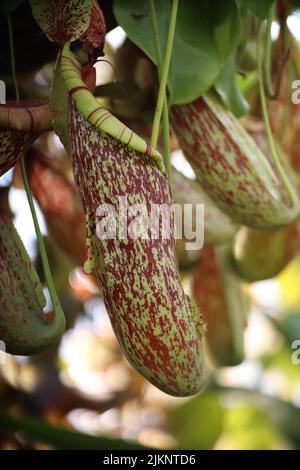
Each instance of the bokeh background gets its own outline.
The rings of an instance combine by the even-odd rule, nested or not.
[[[133,442],[143,446],[164,449],[300,449],[300,357],[292,347],[295,340],[300,340],[300,255],[293,260],[277,278],[243,286],[251,302],[245,334],[245,359],[239,366],[227,368],[216,367],[207,352],[206,388],[200,395],[190,398],[173,398],[156,389],[135,372],[122,355],[111,326],[95,280],[67,258],[49,236],[42,213],[36,205],[42,230],[46,241],[56,286],[67,318],[68,328],[58,347],[33,357],[18,357],[2,354],[0,360],[0,449],[43,449],[61,447],[70,442],[67,430],[78,432],[78,439],[71,444],[79,448],[100,447],[107,448],[115,442],[125,449]],[[26,53],[17,37],[17,61],[20,71],[18,77],[23,97],[37,96],[42,97],[48,94],[55,54],[51,44],[41,39],[37,50],[33,50],[28,63]],[[17,229],[37,268],[41,270],[37,251],[35,234],[24,190],[11,170],[0,179],[1,205],[9,205]],[[104,60],[97,63],[97,86],[103,85],[115,79],[116,52],[125,42],[125,32],[119,27],[115,28],[112,20],[111,31],[107,34]],[[42,147],[45,153],[61,160],[67,158],[59,140],[52,132],[41,137],[36,145]],[[172,158],[173,164],[188,177],[194,178],[193,171],[183,157],[180,150],[175,149]],[[195,262],[190,260],[181,272],[186,292],[191,291],[191,278],[195,269]],[[300,15],[296,11],[288,20],[288,26],[295,39],[300,40]],[[5,79],[9,98],[11,84],[4,57],[1,63],[1,79]],[[274,22],[272,30],[273,38],[278,36],[278,25]],[[29,12],[24,10],[16,15],[16,22]],[[27,29],[33,29],[28,16]],[[62,429],[61,433],[56,432],[56,425]],[[50,299],[46,309],[51,310]],[[5,29],[1,27],[1,36]]]

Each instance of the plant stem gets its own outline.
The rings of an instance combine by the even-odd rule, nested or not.
[[[21,170],[24,184],[26,192],[27,198],[31,213],[33,221],[38,242],[39,250],[43,267],[45,277],[54,310],[56,315],[63,315],[63,313],[56,291],[50,268],[46,250],[42,234],[39,226],[38,219],[36,213],[31,190],[28,179],[25,165],[24,158],[21,158]]]
[[[165,98],[164,102],[162,119],[163,125],[163,137],[164,147],[165,161],[166,171],[168,178],[170,184],[171,182],[171,155],[170,136],[169,115],[168,105],[167,102],[167,98]]]
[[[165,92],[163,107],[163,112],[162,116],[163,124],[163,138],[164,144],[165,162],[167,175],[170,183],[171,181],[171,160],[170,137],[169,114],[167,96],[166,90]],[[150,16],[153,36],[155,49],[156,59],[158,71],[159,81],[161,81],[162,69],[162,55],[160,45],[159,33],[158,29],[156,12],[154,0],[149,0],[150,12]]]
[[[161,71],[160,84],[153,125],[151,139],[151,144],[154,148],[157,146],[159,131],[160,124],[165,98],[169,69],[171,59],[171,55],[173,47],[174,38],[178,6],[178,0],[172,0],[172,4],[170,21],[165,55],[164,60]]]
[[[64,315],[57,295],[49,265],[47,254],[42,234],[39,225],[36,213],[31,190],[28,180],[25,166],[24,157],[21,157],[20,161],[23,180],[28,202],[30,209],[35,229],[42,263],[46,281],[53,306],[55,314],[55,320],[58,324],[62,324],[64,320]],[[14,54],[14,48],[12,24],[10,15],[7,15],[7,21],[9,36],[10,53],[12,74],[15,90],[15,94],[17,101],[20,98],[18,85],[16,76],[16,72]]]
[[[261,20],[258,25],[257,34],[257,61],[258,77],[261,107],[265,128],[268,140],[269,148],[277,170],[282,179],[283,182],[291,199],[292,204],[294,207],[299,206],[299,200],[295,191],[291,185],[283,168],[273,136],[270,121],[267,103],[264,86],[264,82],[262,62],[261,53],[261,39],[263,22]]]

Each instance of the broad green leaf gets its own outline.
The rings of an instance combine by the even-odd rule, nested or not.
[[[271,7],[275,0],[239,0],[239,5],[243,8],[249,9],[249,10],[262,20],[267,18],[269,12]]]
[[[6,15],[14,11],[24,0],[1,0],[0,9],[0,14],[2,14]]]
[[[226,62],[222,68],[220,73],[215,83],[215,88],[224,103],[233,113],[236,117],[240,117],[245,114],[249,111],[249,105],[242,93],[238,84],[236,77],[235,63],[235,59],[234,55],[231,55]]]
[[[236,47],[239,40],[238,13],[234,1],[228,0],[226,8],[222,7],[224,1],[211,2],[207,0],[198,1],[194,0],[179,2],[179,6],[174,44],[169,76],[169,88],[172,103],[181,104],[192,101],[207,91],[213,84],[219,73],[225,59]],[[147,0],[142,0],[138,2],[134,0],[116,0],[114,4],[114,12],[119,25],[123,27],[129,38],[149,56],[152,60],[156,62],[149,11],[149,5]],[[155,0],[162,53],[164,54],[167,37],[170,14],[170,7],[171,3],[164,0]],[[215,14],[219,7],[224,14]]]
[[[221,1],[214,2],[215,6],[212,11],[212,20],[214,27],[213,31],[214,39],[220,59],[226,59],[233,49],[235,49],[239,43],[241,36],[241,27],[240,18],[238,13],[236,4],[233,2],[221,0]]]
[[[90,15],[92,4],[92,0],[30,0],[30,3],[33,15],[35,19],[49,40],[56,42],[61,47],[67,42],[77,40],[87,29],[90,23]]]

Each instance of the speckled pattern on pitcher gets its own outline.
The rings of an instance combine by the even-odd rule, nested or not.
[[[213,96],[204,96],[189,104],[173,106],[171,110],[171,122],[186,158],[192,166],[203,188],[222,210],[231,216],[235,221],[254,228],[268,228],[289,223],[298,216],[299,207],[292,207],[289,197],[270,161],[266,157],[232,114]]]
[[[132,365],[152,383],[165,392],[177,396],[193,395],[203,387],[203,355],[201,343],[201,333],[203,329],[202,317],[196,310],[195,303],[185,295],[176,266],[176,257],[173,216],[171,220],[171,236],[167,239],[119,239],[99,239],[96,235],[97,209],[100,204],[111,204],[118,208],[119,196],[127,196],[129,204],[143,204],[149,211],[151,204],[165,204],[168,208],[172,202],[169,185],[163,167],[160,155],[139,137],[135,135],[127,128],[122,132],[122,124],[106,111],[102,109],[99,121],[106,119],[116,125],[112,132],[117,128],[122,134],[122,140],[101,130],[99,122],[98,128],[86,119],[78,108],[83,103],[77,99],[77,105],[73,100],[83,90],[87,97],[86,88],[80,80],[80,69],[70,67],[70,61],[64,61],[62,65],[62,73],[66,83],[70,75],[73,80],[69,91],[70,97],[70,127],[74,173],[86,214],[89,237],[87,251],[90,256],[87,265],[96,270],[103,293],[104,299],[115,333],[126,356]],[[91,96],[87,96],[94,99],[95,111],[100,104]],[[88,113],[93,113],[93,102]],[[126,137],[131,141],[126,146]]]

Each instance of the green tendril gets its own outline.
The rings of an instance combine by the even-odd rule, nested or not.
[[[165,92],[164,100],[163,105],[162,120],[163,124],[163,134],[164,148],[166,171],[170,183],[171,181],[171,160],[170,137],[169,114],[167,97],[167,93]],[[162,55],[160,46],[159,33],[158,29],[156,12],[154,0],[149,0],[150,12],[150,16],[153,36],[155,49],[156,58],[159,80],[161,82],[162,70]]]
[[[169,69],[176,25],[178,5],[178,0],[173,0],[172,4],[170,21],[168,35],[165,55],[163,63],[158,67],[160,83],[152,130],[151,141],[151,145],[156,149],[158,138],[162,113],[163,113],[164,125],[164,139],[167,139],[167,132],[169,133],[168,112],[168,108],[166,100],[166,91]],[[158,59],[161,57],[155,10],[154,1],[150,0],[150,7],[152,26],[155,44],[156,55],[158,64],[162,62]],[[167,145],[166,151],[169,155],[167,156],[168,160],[166,163],[168,175],[170,174],[170,144],[168,142]]]
[[[264,60],[263,64],[264,84],[266,89],[266,93],[269,99],[275,100],[278,93],[273,88],[272,80],[271,76],[272,68],[272,40],[271,33],[272,25],[274,18],[275,8],[273,5],[270,9],[266,24],[265,34],[264,49]]]
[[[56,291],[50,268],[46,250],[42,234],[39,225],[36,213],[31,190],[29,183],[25,166],[24,158],[21,158],[21,168],[23,180],[28,202],[30,209],[33,221],[38,242],[39,250],[43,267],[45,277],[46,281],[49,291],[55,314],[59,316],[64,316]]]

